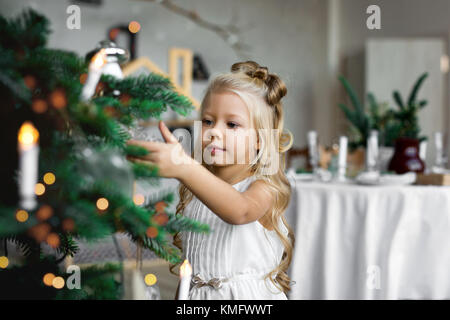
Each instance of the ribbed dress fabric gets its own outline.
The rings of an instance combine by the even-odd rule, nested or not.
[[[257,221],[242,225],[233,225],[225,222],[194,196],[184,211],[184,215],[193,219],[197,220],[210,226],[210,233],[181,232],[183,257],[189,261],[193,269],[193,275],[196,275],[206,282],[214,278],[229,279],[222,283],[220,288],[209,285],[199,287],[191,283],[189,294],[189,299],[194,300],[287,300],[287,296],[268,279],[264,280],[265,276],[279,265],[284,248],[279,238],[274,230],[270,231],[265,228]],[[251,176],[233,185],[236,190],[244,192],[251,184],[255,180],[255,176]],[[287,235],[287,230],[280,220],[280,225],[283,232]]]

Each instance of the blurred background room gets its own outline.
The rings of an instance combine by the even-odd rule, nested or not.
[[[0,14],[9,20],[30,7],[44,16],[51,22],[47,48],[70,51],[84,58],[103,42],[103,46],[115,46],[128,50],[127,61],[120,65],[124,77],[155,73],[170,78],[177,92],[189,98],[193,106],[192,112],[184,116],[170,109],[160,115],[171,130],[184,129],[193,134],[194,121],[199,119],[198,109],[209,80],[221,73],[228,72],[234,62],[252,60],[280,76],[287,86],[287,95],[283,100],[286,127],[294,136],[293,148],[286,153],[286,171],[292,186],[292,198],[285,215],[296,235],[294,255],[289,271],[293,284],[290,299],[450,299],[450,168],[448,156],[450,149],[450,118],[449,95],[450,2],[446,0],[281,0],[226,0],[63,0],[0,0]],[[159,255],[132,241],[124,234],[116,233],[116,237],[104,237],[94,242],[79,240],[77,253],[64,259],[65,265],[87,266],[121,261],[123,269],[120,280],[125,289],[120,299],[174,299],[179,278],[169,272],[169,263]],[[149,203],[158,192],[173,191],[174,199],[167,206],[166,211],[175,211],[178,197],[176,179],[163,179],[158,187],[143,181],[134,184],[134,193],[143,196],[141,203]],[[156,120],[150,118],[139,123],[141,138],[160,139]],[[70,27],[75,10],[71,5],[80,9],[80,27]],[[14,256],[12,241],[4,244]],[[8,121],[3,113],[1,122]]]

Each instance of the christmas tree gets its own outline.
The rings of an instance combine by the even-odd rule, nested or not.
[[[77,239],[94,240],[122,231],[143,248],[151,250],[158,256],[172,263],[180,261],[180,251],[171,244],[171,235],[181,231],[208,232],[208,226],[174,213],[168,212],[167,207],[174,197],[171,193],[162,194],[145,204],[137,205],[133,199],[133,182],[142,179],[158,185],[158,168],[147,164],[128,162],[126,156],[144,155],[147,151],[142,148],[127,146],[126,142],[130,137],[129,128],[136,126],[136,120],[158,119],[169,108],[182,115],[187,115],[193,107],[189,99],[175,92],[169,79],[156,74],[120,79],[103,73],[92,97],[81,99],[90,64],[72,52],[47,48],[46,43],[50,32],[49,21],[42,15],[30,9],[13,19],[0,18],[0,94],[3,102],[0,108],[2,153],[1,180],[5,187],[0,195],[0,298],[88,299],[116,299],[121,297],[121,285],[115,278],[121,267],[116,264],[93,266],[81,271],[81,289],[69,290],[64,284],[66,273],[60,265],[64,259],[77,253]],[[17,261],[8,258],[8,244],[20,249],[22,257]],[[37,181],[33,181],[33,156],[30,149],[36,154]],[[31,180],[34,188],[32,197],[23,190]],[[43,246],[51,247],[51,253],[42,251]]]

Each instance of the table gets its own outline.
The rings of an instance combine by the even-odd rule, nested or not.
[[[285,213],[288,221],[295,232],[296,240],[292,262],[288,272],[291,278],[295,282],[289,295],[289,299],[450,299],[450,187],[426,186],[366,186],[351,184],[311,182],[300,181],[299,176],[291,175],[289,179],[293,188],[291,201]]]

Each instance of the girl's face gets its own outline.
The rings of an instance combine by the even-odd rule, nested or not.
[[[210,165],[218,166],[222,166],[238,164],[247,164],[255,157],[257,150],[257,142],[256,133],[253,127],[248,109],[245,103],[237,94],[230,92],[220,92],[216,93],[211,93],[207,99],[202,114],[202,139],[203,161]]]

